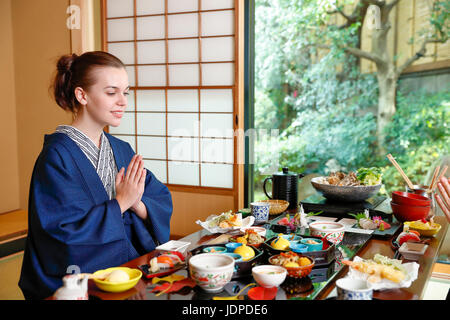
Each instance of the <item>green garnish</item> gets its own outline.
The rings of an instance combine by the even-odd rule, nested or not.
[[[320,211],[315,213],[313,212],[308,213],[306,217],[309,217],[318,215],[322,213],[324,211]]]

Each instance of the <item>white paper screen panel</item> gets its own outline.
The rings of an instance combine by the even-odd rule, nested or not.
[[[201,161],[205,162],[226,163],[233,164],[234,156],[234,143],[233,139],[211,139],[201,138]]]
[[[159,180],[163,183],[167,183],[167,162],[165,161],[161,161],[144,159],[144,167],[153,173],[156,177]]]
[[[206,38],[202,39],[202,62],[211,62],[230,61],[234,61],[234,37],[219,37],[215,38]]]
[[[188,13],[186,14],[174,14],[168,16],[168,38],[196,37],[199,35],[198,28],[198,13]]]
[[[137,144],[139,152],[144,158],[156,159],[160,159],[162,160],[166,159],[166,141],[165,137],[155,137],[137,136]]]
[[[151,65],[149,66],[137,66],[138,74],[138,80],[139,86],[151,87],[152,86],[166,86],[166,70],[165,66],[161,65]]]
[[[136,0],[136,9],[137,15],[144,15],[159,14],[163,14],[165,11],[165,0]]]
[[[181,39],[179,40],[168,40],[168,62],[170,63],[199,62],[199,54],[198,39]]]
[[[166,113],[137,113],[137,135],[149,135],[166,136]]]
[[[136,18],[137,34],[137,40],[164,39],[165,35],[165,18],[162,14],[162,16],[138,17]]]
[[[166,46],[164,41],[143,41],[137,43],[137,50],[138,64],[162,64],[166,62],[165,53]]]
[[[202,36],[211,36],[226,35],[230,35],[234,34],[234,11],[230,10],[225,11],[203,12],[201,13],[202,29]]]
[[[199,143],[198,139],[192,138],[168,138],[168,160],[179,160],[193,162],[199,162]]]
[[[168,136],[178,136],[176,137],[184,136],[195,137],[199,135],[199,123],[198,114],[194,113],[170,113],[167,115],[168,119]]]
[[[198,11],[198,0],[168,0],[168,12],[171,13],[181,12]]]
[[[134,0],[107,0],[107,7],[106,16],[109,18],[116,17],[133,16],[134,14]]]
[[[201,3],[201,9],[204,10],[208,10],[225,9],[234,8],[234,1],[232,0],[202,0]]]
[[[167,103],[168,111],[179,112],[197,112],[199,108],[198,94],[198,90],[167,90]]]
[[[132,42],[122,42],[120,43],[110,43],[108,47],[108,52],[116,56],[125,64],[135,64],[134,43]]]
[[[233,112],[233,91],[230,89],[202,89],[200,95],[200,108],[202,112]]]
[[[155,111],[166,112],[165,90],[137,90],[137,105],[139,106],[138,111]]]
[[[201,167],[202,186],[209,187],[229,188],[233,188],[233,165],[221,164],[202,164]]]
[[[234,136],[233,123],[233,114],[210,114],[202,113],[200,117],[201,135],[203,137],[226,137],[231,138]]]
[[[127,18],[125,19],[116,19],[108,20],[107,27],[108,41],[130,41],[134,40],[134,25],[133,18]]]
[[[199,186],[199,179],[200,181],[199,172],[199,164],[197,163],[183,162],[169,161],[168,164],[169,179],[168,183],[173,184],[187,185],[194,186]]]

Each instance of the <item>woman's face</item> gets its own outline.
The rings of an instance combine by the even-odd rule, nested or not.
[[[126,70],[123,68],[107,67],[98,67],[92,71],[96,79],[95,84],[88,88],[85,92],[85,103],[83,107],[83,112],[86,112],[89,119],[103,127],[107,125],[115,127],[119,126],[125,110],[127,106],[127,98],[129,89],[128,76]]]

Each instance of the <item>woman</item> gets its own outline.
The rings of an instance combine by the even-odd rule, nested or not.
[[[152,173],[144,168],[142,157],[135,154],[129,144],[114,137],[103,131],[104,126],[119,126],[126,106],[129,87],[127,74],[123,63],[117,58],[106,52],[95,51],[77,55],[62,56],[57,63],[57,72],[53,85],[54,98],[59,106],[73,114],[72,125],[58,126],[55,133],[45,136],[43,148],[36,162],[32,175],[29,198],[29,229],[19,285],[26,299],[41,299],[52,295],[62,284],[62,277],[74,270],[89,273],[101,269],[120,265],[152,250],[159,244],[169,240],[170,219],[172,212],[172,201],[170,192]]]

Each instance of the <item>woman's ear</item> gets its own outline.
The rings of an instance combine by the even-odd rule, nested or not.
[[[76,87],[74,91],[75,95],[76,98],[79,103],[84,106],[87,105],[87,96],[85,91],[80,87]]]

